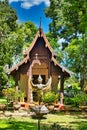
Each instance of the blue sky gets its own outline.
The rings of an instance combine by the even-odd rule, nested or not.
[[[40,24],[40,16],[42,19],[42,26],[43,30],[45,33],[48,32],[49,26],[49,24],[51,20],[48,18],[47,19],[44,13],[44,9],[50,5],[50,4],[49,0],[9,0],[9,4],[15,9],[18,17],[18,22],[23,22],[30,21],[34,23],[38,28]]]

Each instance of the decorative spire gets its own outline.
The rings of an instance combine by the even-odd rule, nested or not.
[[[42,20],[40,16],[40,22],[39,31],[41,37],[42,29]]]
[[[40,16],[40,28],[39,26],[40,30],[42,25],[42,20]]]

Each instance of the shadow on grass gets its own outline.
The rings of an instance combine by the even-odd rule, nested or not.
[[[8,119],[8,121],[4,120],[3,124],[1,126],[1,122],[0,125],[0,130],[37,130],[37,124],[36,123],[32,123],[27,121],[17,121],[14,119]],[[3,125],[4,124],[6,125]]]
[[[25,121],[25,117],[24,120],[22,116],[21,119],[16,120],[16,118],[11,117],[7,119],[0,120],[0,130],[38,130],[37,125],[37,121],[38,123],[37,119],[34,119],[34,121],[32,120],[31,122],[29,118],[28,117]],[[87,120],[80,120],[82,118],[83,119],[82,117],[77,116],[77,117],[79,120],[75,121],[74,120],[70,122],[69,121],[69,125],[65,124],[64,126],[64,122],[61,126],[58,122],[56,123],[52,123],[54,124],[50,123],[45,122],[47,123],[41,123],[41,130],[87,130]]]
[[[86,119],[84,121],[80,121],[78,125],[78,130],[87,130],[87,115],[86,115],[79,117],[78,115],[78,119]]]
[[[38,122],[35,123],[27,121],[16,121],[16,119],[12,118],[8,118],[8,120],[6,119],[2,121],[0,119],[0,130],[38,130],[37,123]],[[49,124],[41,124],[41,130],[71,130],[65,127],[62,127],[56,123],[52,123],[54,124],[49,125],[51,124],[47,125]]]
[[[81,123],[80,125],[79,123],[78,130],[87,130],[87,123]]]
[[[87,120],[85,121],[74,122],[70,122],[70,124],[74,125],[73,124],[75,125],[76,123],[77,126],[75,130],[87,130]]]

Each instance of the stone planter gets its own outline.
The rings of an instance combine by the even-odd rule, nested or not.
[[[20,110],[18,109],[22,106],[19,104],[14,104],[13,107],[14,110]]]
[[[87,113],[87,106],[80,106],[82,113],[82,115],[86,115]]]
[[[65,112],[66,114],[70,114],[70,111],[72,107],[71,105],[65,105]]]
[[[51,105],[49,105],[48,103],[47,107],[49,111],[50,112],[54,110],[54,105],[49,104]]]
[[[4,104],[0,104],[0,110],[2,110],[2,111],[6,109],[6,105]]]

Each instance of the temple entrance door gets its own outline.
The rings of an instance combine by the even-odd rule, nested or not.
[[[32,76],[33,78],[33,82],[34,84],[38,84],[38,76],[40,75],[34,75]],[[46,82],[46,75],[41,75],[41,76],[43,80],[42,79],[42,84],[45,84]]]
[[[33,82],[36,83],[38,82],[37,79],[40,74],[43,80],[42,82],[43,84],[47,82],[48,80],[48,67],[46,63],[41,63],[41,65],[35,64],[34,65],[32,68],[32,74]]]
[[[42,79],[42,84],[46,84],[48,80],[48,67],[46,63],[41,63],[41,65],[38,65],[37,63],[33,65],[32,70],[32,76],[33,82],[34,84],[38,84],[38,76],[41,75],[41,76],[43,80]],[[33,100],[36,101],[38,97],[37,94],[37,92],[35,91],[33,91]]]

